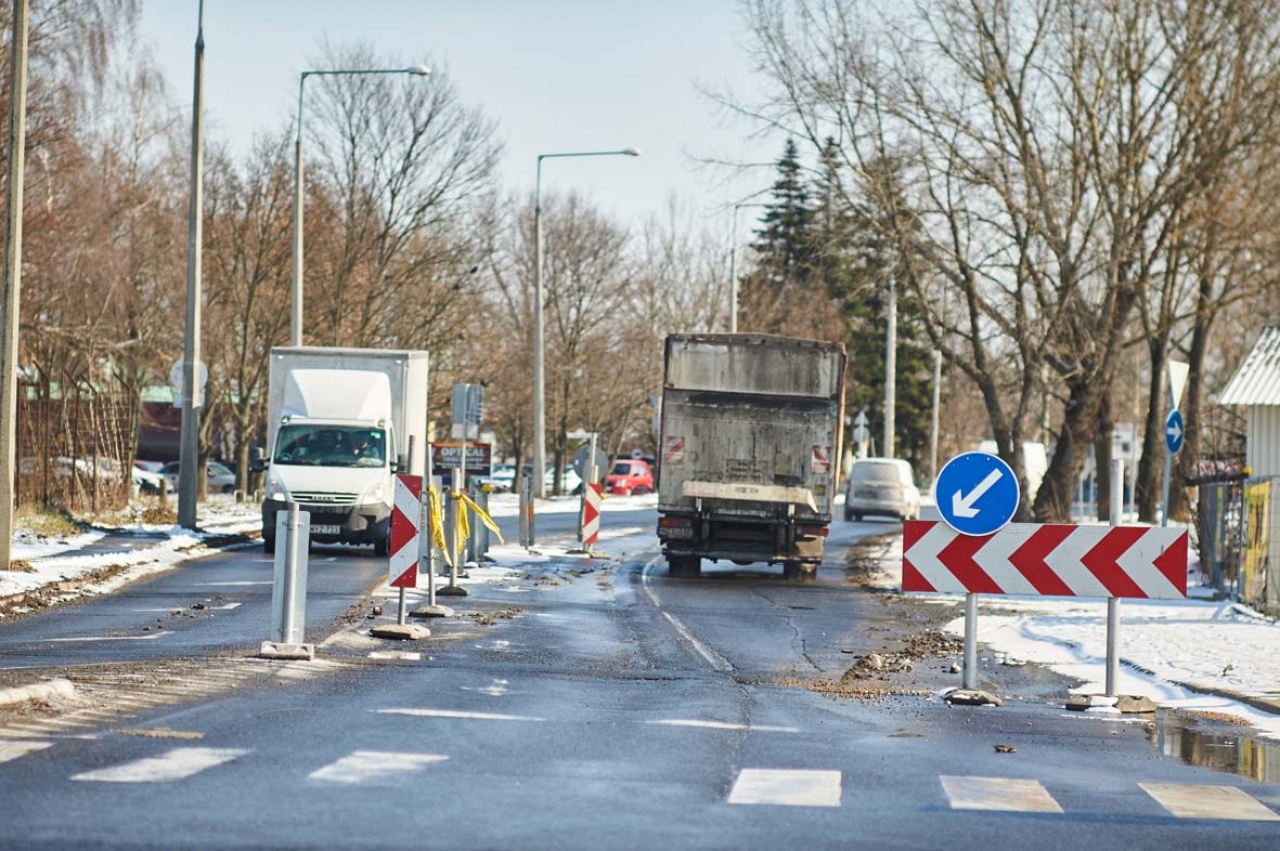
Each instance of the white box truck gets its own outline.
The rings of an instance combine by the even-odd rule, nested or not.
[[[703,559],[782,564],[788,578],[817,571],[831,520],[842,434],[845,361],[844,344],[757,334],[672,335],[666,339],[660,435],[658,533],[672,576],[697,576]]]
[[[266,471],[262,513],[264,550],[275,551],[276,515],[293,501],[310,514],[310,540],[321,543],[372,544],[378,557],[389,554],[390,518],[394,496],[393,473],[408,472],[421,475],[425,469],[428,372],[427,351],[312,347],[276,347],[271,350],[266,451],[255,453],[255,469]]]

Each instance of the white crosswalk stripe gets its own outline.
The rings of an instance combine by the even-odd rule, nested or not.
[[[311,773],[308,779],[328,783],[350,785],[376,785],[382,782],[395,782],[410,774],[423,770],[427,765],[449,759],[445,755],[372,751],[357,751]]]
[[[953,809],[1025,812],[1062,813],[1062,808],[1037,780],[1028,779],[970,776],[940,776],[941,783]]]
[[[238,758],[250,751],[239,749],[222,749],[193,747],[173,749],[160,756],[145,758],[115,766],[74,775],[71,780],[84,781],[128,783],[161,782],[183,779]]]
[[[742,769],[739,774],[728,799],[728,803],[745,805],[760,804],[795,806],[839,807],[841,797],[841,771],[803,770]]]
[[[1280,816],[1239,788],[1230,786],[1154,783],[1138,783],[1139,786],[1176,818],[1229,820],[1280,821]]]
[[[7,762],[21,757],[33,752],[49,747],[52,743],[47,741],[15,740],[4,741],[0,739],[0,763]]]

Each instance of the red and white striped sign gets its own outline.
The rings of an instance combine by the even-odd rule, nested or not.
[[[683,466],[685,462],[685,439],[681,436],[666,436],[664,439],[663,460],[665,464],[673,466]]]
[[[391,538],[389,558],[389,586],[395,588],[416,588],[418,579],[419,533],[419,520],[421,513],[422,476],[398,473],[395,478],[394,501],[391,517]]]
[[[600,512],[602,501],[603,485],[599,483],[589,483],[584,491],[583,540],[584,547],[588,547],[598,542],[600,523]]]
[[[1171,599],[1184,599],[1187,585],[1188,539],[1185,529],[1158,527],[1013,523],[988,536],[961,535],[944,523],[932,521],[907,521],[904,525],[903,548],[903,590],[1026,595]]]
[[[830,469],[831,447],[828,445],[812,445],[810,467],[812,474],[823,475],[829,473]]]

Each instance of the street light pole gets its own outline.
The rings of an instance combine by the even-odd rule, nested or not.
[[[885,410],[883,452],[883,457],[891,458],[895,456],[894,436],[895,432],[896,404],[896,330],[897,312],[896,289],[894,280],[891,276],[888,282],[887,305],[887,328],[885,362]]]
[[[424,77],[430,75],[430,69],[423,64],[400,69],[365,69],[313,70],[301,72],[299,84],[296,126],[295,155],[295,182],[291,320],[290,346],[301,346],[303,342],[303,323],[304,207],[303,122],[304,89],[307,78],[313,76],[344,76],[367,75],[404,74]]]
[[[766,207],[770,205],[757,203],[740,203],[733,205],[731,221],[730,281],[729,316],[728,327],[729,333],[737,333],[737,320],[739,301],[739,286],[737,270],[737,214],[739,209],[747,207]]]
[[[198,4],[198,26],[195,46],[189,215],[186,322],[183,367],[178,496],[178,523],[185,528],[195,528],[197,520],[197,504],[200,467],[198,450],[199,410],[203,388],[197,386],[201,341],[203,165],[203,70],[204,64],[203,3]]]
[[[533,409],[534,421],[532,471],[534,497],[545,498],[545,379],[543,249],[541,207],[541,169],[543,160],[551,158],[604,156],[640,156],[640,151],[634,147],[621,150],[538,154],[536,166],[534,235],[535,244],[534,318],[533,341],[534,352],[533,377],[534,388]]]
[[[9,570],[11,563],[14,501],[16,494],[17,459],[16,446],[17,367],[21,278],[21,255],[23,208],[23,175],[25,163],[25,117],[27,84],[28,0],[14,0],[11,51],[11,83],[9,107],[9,156],[6,198],[6,226],[3,251],[3,326],[0,347],[0,484],[0,570]]]

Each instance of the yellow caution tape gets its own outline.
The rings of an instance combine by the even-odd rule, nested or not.
[[[453,561],[449,553],[445,537],[443,508],[440,490],[433,485],[428,487],[429,532],[432,543],[443,553],[449,565],[453,566]]]
[[[481,522],[494,533],[496,534],[500,543],[505,543],[501,534],[499,527],[489,514],[465,494],[460,493],[458,496],[465,506],[470,509]]]

